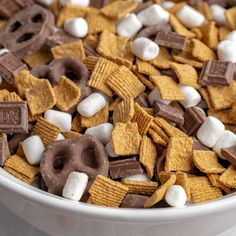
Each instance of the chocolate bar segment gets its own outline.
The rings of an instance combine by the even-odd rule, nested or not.
[[[3,166],[5,162],[10,156],[10,152],[8,146],[7,140],[6,140],[2,138],[0,138],[0,166]]]
[[[154,101],[153,106],[154,110],[154,114],[155,116],[159,116],[169,120],[177,124],[184,124],[184,118],[182,113],[176,108],[172,107],[173,106],[163,104],[157,101]]]
[[[4,132],[9,134],[18,133],[27,133],[28,131],[28,114],[27,103],[25,102],[1,102],[0,105],[0,132]]]
[[[132,194],[127,194],[125,198],[123,200],[121,204],[121,208],[144,208],[144,204],[149,197],[147,196]]]
[[[192,138],[193,140],[193,145],[192,149],[195,150],[202,150],[209,151],[209,149],[196,138],[194,137]]]
[[[234,78],[235,67],[234,63],[230,62],[216,61],[206,61],[204,64],[200,77],[199,83],[204,86],[212,85],[213,86],[229,86],[232,82]]]
[[[26,64],[22,63],[22,61],[15,57],[13,54],[9,53],[4,53],[4,54],[0,56],[0,76],[9,83],[12,84],[14,83],[14,76],[19,72],[22,70],[27,69],[27,68]]]
[[[186,110],[184,114],[184,127],[183,125],[184,131],[188,134],[186,135],[192,136],[196,136],[197,132],[203,123],[206,118],[205,114],[198,108],[196,107],[192,107],[187,109]]]
[[[225,148],[221,149],[221,155],[232,164],[235,166],[236,166],[236,146],[232,146],[234,147]]]
[[[169,32],[162,30],[157,34],[155,41],[159,46],[163,46],[168,48],[184,50],[187,42],[187,37],[183,36],[173,32]]]
[[[121,160],[110,162],[110,175],[112,179],[117,179],[126,177],[138,174],[142,174],[143,172],[143,170],[140,164],[136,159],[134,156],[133,158],[132,158]]]

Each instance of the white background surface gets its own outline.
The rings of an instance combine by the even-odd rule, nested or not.
[[[17,217],[6,209],[3,205],[0,204],[0,236],[49,236],[45,234],[40,232],[24,222]]]

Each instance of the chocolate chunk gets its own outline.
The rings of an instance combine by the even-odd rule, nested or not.
[[[0,141],[0,166],[4,166],[5,161],[10,157],[10,152],[9,150],[7,141],[5,139],[1,138]]]
[[[194,137],[192,137],[193,141],[193,145],[192,149],[195,150],[204,150],[209,151],[209,149],[196,138]]]
[[[43,152],[40,166],[41,174],[43,180],[48,189],[48,192],[61,196],[63,188],[70,173],[74,171],[77,171],[85,173],[90,177],[90,183],[95,179],[97,175],[102,175],[107,177],[109,169],[109,163],[107,154],[104,147],[96,137],[89,135],[84,135],[77,138],[64,140],[55,142],[47,148]]]
[[[140,163],[135,159],[137,158],[131,158],[127,159],[115,161],[110,162],[110,175],[112,179],[117,179],[126,177],[138,174],[142,174],[143,172],[143,168],[142,170]]]
[[[162,30],[171,32],[172,30],[169,24],[165,24],[161,25],[160,24],[156,25],[147,27],[140,31],[136,37],[137,38],[143,37],[147,38],[151,38],[156,36],[161,30],[162,32]]]
[[[100,56],[93,48],[86,44],[84,44],[84,47],[86,56],[93,56],[100,57]]]
[[[49,77],[50,67],[47,65],[40,65],[42,66],[35,67],[31,70],[31,74],[37,78],[49,79]]]
[[[137,103],[142,107],[148,108],[149,106],[148,95],[144,92],[140,94],[135,100],[136,104]]]
[[[228,8],[236,6],[236,0],[225,0],[227,4],[227,7],[230,7]]]
[[[196,106],[202,109],[208,109],[208,106],[206,102],[202,99],[201,100]]]
[[[107,5],[108,3],[109,5],[109,0],[90,0],[90,6],[96,8],[100,9],[101,8]]]
[[[173,106],[163,104],[155,100],[153,104],[154,114],[155,116],[159,116],[169,120],[177,124],[184,124],[184,118],[182,113],[176,108],[172,107]]]
[[[212,85],[213,86],[229,86],[232,82],[234,78],[234,76],[235,68],[234,63],[230,62],[216,61],[206,61],[204,64],[204,65],[201,72],[199,83],[204,86]]]
[[[27,68],[26,64],[22,63],[22,61],[15,57],[13,54],[9,53],[4,53],[4,54],[0,56],[0,76],[8,82],[8,83],[13,84],[14,82],[14,76],[19,72],[24,69],[28,69]]]
[[[66,33],[63,29],[59,29],[53,34],[47,37],[45,41],[44,46],[45,47],[50,50],[53,47],[64,44],[73,42],[79,39],[77,38],[72,36]]]
[[[196,136],[197,132],[203,123],[206,118],[205,114],[198,108],[196,107],[190,107],[192,108],[187,108],[184,114],[184,129],[186,133],[190,136]]]
[[[225,148],[221,149],[221,152],[222,156],[232,164],[235,166],[236,166],[236,146],[232,146],[234,147]]]
[[[162,75],[165,75],[171,77],[174,81],[175,79],[175,82],[179,83],[179,80],[177,75],[174,70],[170,69],[162,69],[161,72]]]
[[[9,134],[16,133],[23,133],[28,132],[28,114],[27,103],[25,102],[0,102],[0,132],[4,132]]]
[[[4,28],[1,32],[0,37],[0,42],[4,47],[8,49],[16,56],[20,59],[24,58],[27,55],[31,54],[36,51],[40,49],[44,44],[46,38],[54,32],[54,26],[55,20],[53,15],[51,12],[36,4],[35,4],[20,11],[12,17],[11,17]]]
[[[187,42],[187,37],[183,36],[173,32],[169,32],[162,30],[161,32],[160,30],[156,37],[155,41],[159,46],[163,46],[168,48],[184,50]]]
[[[149,197],[147,196],[132,194],[127,194],[123,200],[121,204],[121,208],[144,208],[144,204]]]
[[[159,176],[158,178],[159,172],[160,174],[163,170],[164,171],[165,162],[166,158],[166,152],[168,151],[164,150],[159,158],[157,158],[155,169],[155,174],[156,180],[159,180]]]

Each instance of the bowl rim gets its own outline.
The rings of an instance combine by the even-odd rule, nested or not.
[[[231,194],[220,199],[211,201],[204,203],[191,205],[181,208],[164,208],[142,209],[135,209],[113,208],[90,205],[89,204],[77,202],[53,195],[21,181],[10,174],[0,167],[0,189],[4,187],[4,190],[9,191],[13,194],[15,194],[28,202],[43,206],[49,208],[71,214],[79,214],[87,217],[111,221],[125,221],[129,220],[129,222],[144,222],[155,221],[162,222],[168,220],[177,220],[185,218],[193,218],[211,214],[215,214],[229,210],[233,207],[236,207],[236,194]],[[1,200],[1,194],[0,196],[0,202]]]

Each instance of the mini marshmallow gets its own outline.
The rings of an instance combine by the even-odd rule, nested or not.
[[[97,126],[89,128],[85,131],[85,134],[89,134],[98,138],[99,141],[105,145],[109,142],[111,134],[113,129],[113,125],[110,123],[104,123]]]
[[[64,25],[64,30],[71,35],[78,38],[82,38],[86,36],[88,33],[88,26],[87,21],[83,18],[79,17],[77,18],[72,18],[65,20]]]
[[[197,138],[205,145],[210,148],[212,148],[217,142],[223,133],[225,129],[224,124],[219,120],[214,117],[209,116],[204,122],[201,126],[197,133]]]
[[[165,24],[169,22],[169,13],[163,9],[160,5],[156,4],[154,4],[146,8],[140,12],[139,12],[137,16],[140,21],[145,26],[150,26],[158,24]]]
[[[139,174],[130,176],[123,178],[125,179],[133,181],[139,181],[146,182],[150,182],[150,181],[147,176],[147,174],[143,173],[145,174]]]
[[[0,49],[0,56],[6,53],[7,53],[11,52],[7,49],[5,48],[1,48],[3,49]]]
[[[162,7],[165,9],[168,9],[174,7],[175,5],[175,3],[171,1],[165,1],[162,3]]]
[[[149,61],[155,59],[159,54],[159,52],[160,50],[158,45],[149,39],[141,37],[134,40],[131,45],[131,50],[134,55],[145,61]]]
[[[37,0],[37,4],[38,3],[44,6],[49,6],[53,4],[54,0]]]
[[[71,130],[72,116],[68,113],[55,110],[49,110],[44,114],[44,118],[50,122],[56,125],[60,128],[62,132],[69,132]]]
[[[210,8],[212,15],[214,21],[220,26],[226,26],[227,22],[226,21],[225,13],[224,15],[226,9],[221,6],[217,4],[212,4],[210,7]]]
[[[33,135],[35,136],[31,136],[23,141],[22,146],[24,153],[28,162],[32,165],[37,165],[40,163],[42,154],[44,150],[44,145],[41,139],[38,135]]]
[[[193,107],[191,106],[196,106],[201,100],[201,96],[195,88],[189,86],[179,85],[179,87],[182,92],[184,96],[184,99],[179,102],[186,108]]]
[[[204,23],[205,19],[204,15],[199,12],[193,8],[188,5],[184,5],[181,9],[177,11],[176,15],[177,17],[186,27],[191,28],[199,27]]]
[[[218,45],[217,49],[219,60],[224,61],[229,61],[235,63],[236,61],[236,42],[233,42],[229,40],[225,40],[221,42]]]
[[[90,0],[60,0],[60,4],[63,5],[68,4],[66,3],[76,4],[80,5],[84,7],[88,7],[90,3]]]
[[[225,37],[225,40],[228,40],[233,42],[236,43],[236,30],[235,30],[231,32]]]
[[[60,132],[59,134],[56,140],[58,141],[66,139],[65,138]]]
[[[127,37],[130,38],[134,36],[142,27],[142,24],[139,20],[135,14],[129,14],[129,15],[124,18],[124,19],[120,21],[116,28],[116,31],[119,36]]]
[[[165,195],[165,200],[168,204],[169,205],[173,207],[182,207],[186,204],[187,198],[186,192],[185,191],[183,187],[179,185],[173,185],[169,187]]]
[[[213,145],[213,150],[221,157],[222,157],[221,153],[221,149],[224,148],[228,148],[234,146],[236,146],[236,136],[233,132],[226,130],[225,130],[220,137],[214,146]]]
[[[161,98],[160,93],[158,88],[155,88],[149,95],[148,97],[149,103],[153,106],[154,101],[157,100],[157,101],[166,105],[169,105],[171,102],[171,100],[165,100]]]
[[[79,201],[82,197],[87,187],[89,178],[87,174],[73,171],[75,172],[70,173],[69,177],[67,179],[65,186],[64,185],[62,196],[65,198],[76,201]]]
[[[108,142],[106,146],[105,147],[107,153],[109,157],[113,157],[114,158],[119,156],[115,154],[113,150],[113,146],[112,146],[111,142]]]
[[[87,117],[91,117],[101,110],[105,107],[107,103],[105,98],[102,94],[98,93],[93,93],[90,95],[78,104],[77,109],[77,110],[82,116]]]

